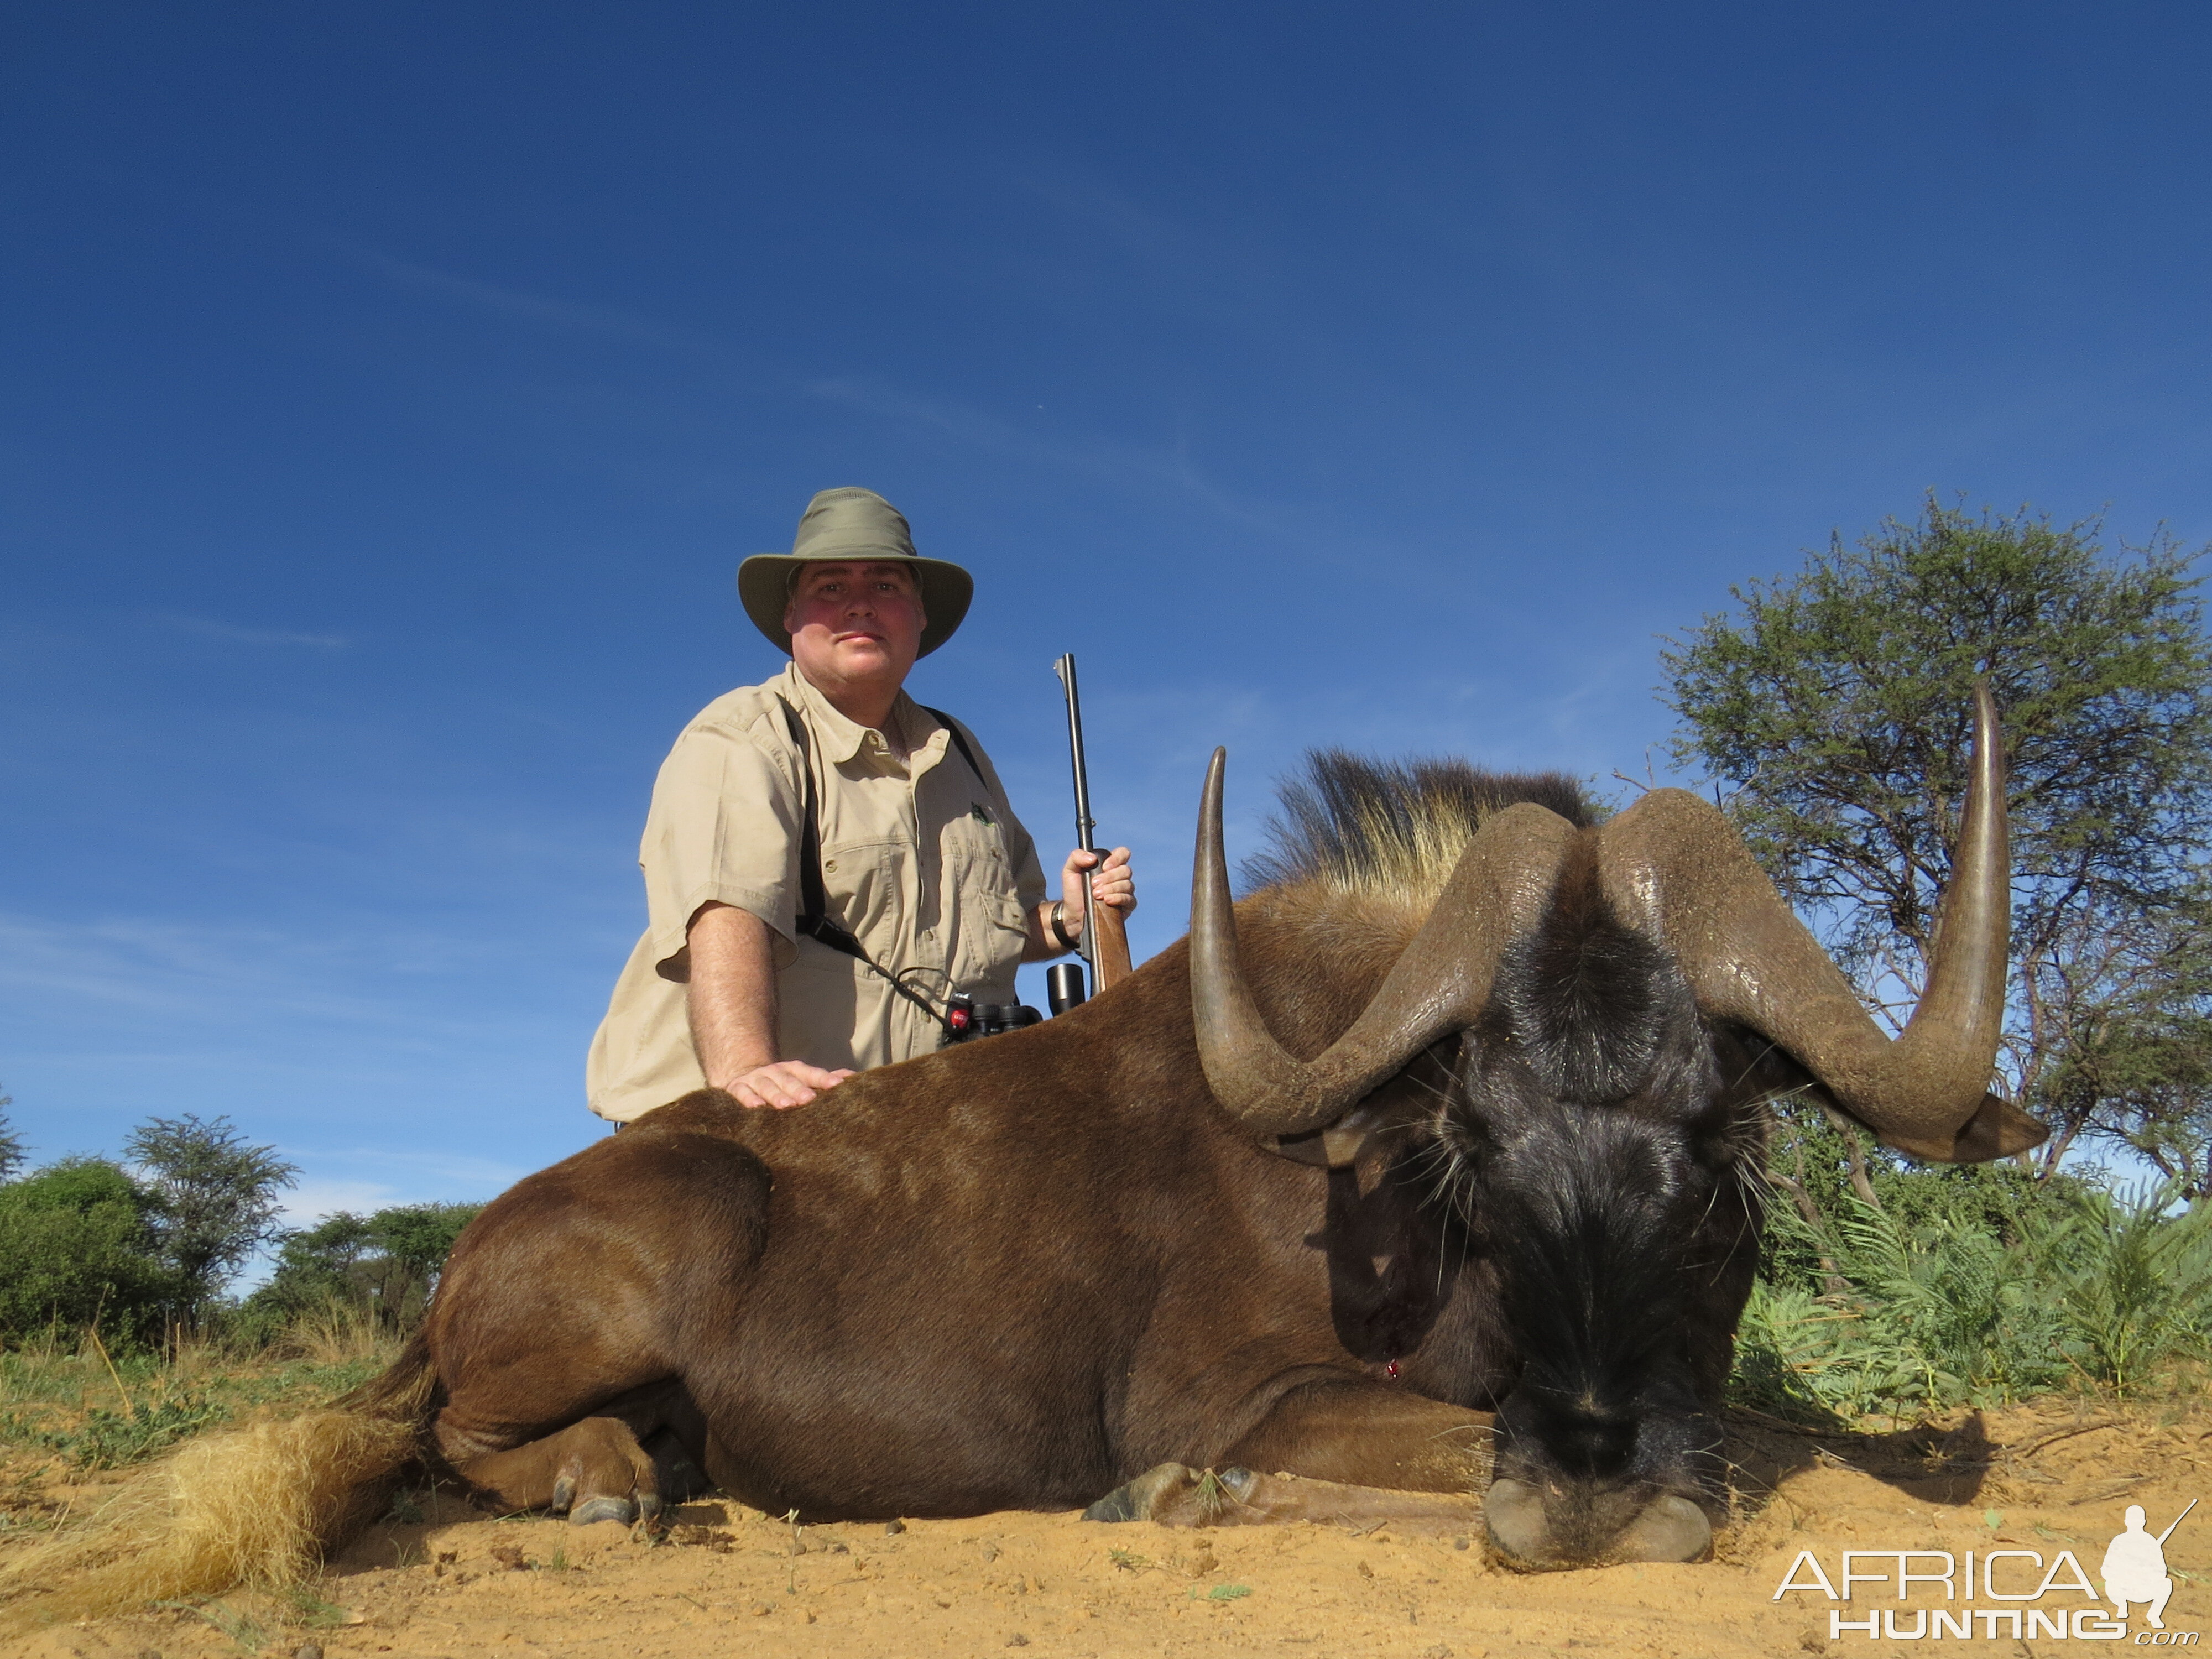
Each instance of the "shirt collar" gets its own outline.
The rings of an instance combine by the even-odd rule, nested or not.
[[[826,759],[833,764],[848,764],[873,742],[879,750],[884,748],[882,734],[845,716],[790,662],[782,672],[787,684],[787,695],[797,698],[820,740]],[[895,700],[890,718],[906,743],[915,770],[925,770],[940,757],[948,741],[944,730],[923,714],[919,706],[902,689]]]

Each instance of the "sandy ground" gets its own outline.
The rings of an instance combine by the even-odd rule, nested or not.
[[[1729,1448],[1739,1468],[1739,1513],[1711,1563],[1519,1576],[1486,1563],[1480,1540],[1309,1525],[1196,1529],[1080,1522],[1073,1515],[1002,1514],[969,1520],[801,1528],[717,1500],[685,1505],[666,1540],[653,1543],[615,1526],[485,1518],[452,1499],[430,1498],[419,1523],[380,1522],[331,1565],[313,1607],[248,1599],[46,1630],[15,1650],[41,1659],[133,1659],[319,1649],[322,1659],[510,1659],[531,1655],[980,1656],[1025,1649],[1022,1659],[1103,1659],[1200,1652],[1404,1659],[1480,1659],[1583,1650],[1597,1654],[1711,1656],[1910,1652],[1922,1644],[1828,1630],[1830,1603],[1818,1594],[1772,1595],[1799,1550],[1811,1549],[1833,1577],[1843,1549],[2074,1551],[2093,1576],[2128,1503],[2143,1504],[2156,1532],[2192,1498],[2212,1495],[2212,1409],[2197,1407],[1978,1413],[1943,1431],[1820,1439],[1736,1419]],[[2205,1504],[2167,1544],[2178,1584],[2165,1625],[2212,1642],[2212,1504]],[[2057,1643],[1980,1633],[1964,1644],[1984,1652],[2048,1654]],[[2081,1596],[2052,1592],[2033,1607],[2080,1607]],[[2140,1607],[2124,1647],[2149,1644]],[[1916,1588],[1905,1615],[1944,1602]],[[1843,1612],[1855,1620],[1885,1604],[1860,1599]]]

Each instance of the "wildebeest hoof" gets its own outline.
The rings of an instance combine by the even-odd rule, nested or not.
[[[1548,1551],[1548,1530],[1540,1498],[1533,1486],[1503,1477],[1493,1481],[1485,1496],[1485,1523],[1492,1551],[1509,1565],[1532,1568],[1541,1565]]]
[[[1509,1477],[1494,1480],[1485,1497],[1485,1522],[1492,1551],[1504,1565],[1521,1571],[1535,1571],[1595,1565],[1605,1562],[1687,1562],[1704,1559],[1711,1551],[1712,1536],[1710,1521],[1697,1504],[1680,1494],[1662,1494],[1646,1504],[1616,1537],[1594,1552],[1563,1547],[1554,1535],[1540,1493],[1534,1486]]]
[[[566,1513],[574,1501],[576,1482],[574,1476],[565,1474],[556,1479],[548,1507],[550,1512],[556,1515]]]
[[[1624,1561],[1685,1562],[1702,1559],[1711,1552],[1712,1535],[1710,1520],[1698,1505],[1685,1497],[1668,1493],[1646,1507],[1629,1527],[1610,1553],[1613,1559]]]
[[[1121,1522],[1138,1518],[1131,1497],[1129,1486],[1123,1486],[1095,1501],[1083,1511],[1080,1519],[1086,1522]]]
[[[600,1496],[588,1498],[575,1506],[569,1514],[571,1525],[582,1526],[608,1521],[616,1521],[625,1526],[632,1525],[638,1517],[638,1506],[629,1498]]]
[[[1085,1521],[1119,1522],[1154,1518],[1164,1504],[1187,1489],[1195,1479],[1192,1471],[1179,1463],[1164,1463],[1149,1470],[1093,1503],[1080,1517]]]

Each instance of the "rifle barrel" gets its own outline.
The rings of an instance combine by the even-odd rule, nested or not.
[[[2198,1500],[2192,1498],[2176,1519],[2165,1531],[2157,1535],[2157,1540],[2161,1546],[2196,1505]]]
[[[1075,659],[1071,652],[1055,660],[1054,669],[1063,684],[1067,711],[1077,823],[1077,845],[1083,850],[1095,852],[1093,836],[1095,826],[1091,814],[1087,783],[1087,772]],[[1087,872],[1084,884],[1084,929],[1079,957],[1091,966],[1095,981],[1099,969],[1096,948],[1097,935],[1095,897]]]

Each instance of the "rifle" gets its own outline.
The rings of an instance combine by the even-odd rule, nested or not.
[[[2163,1532],[2156,1535],[2157,1541],[2161,1546],[2197,1504],[2197,1499],[2192,1498],[2185,1508],[2172,1524]]]
[[[1097,905],[1090,882],[1096,866],[1084,881],[1084,929],[1079,954],[1091,964],[1097,991],[1105,991],[1132,971],[1123,914],[1115,907]],[[1075,662],[1072,653],[1057,659],[1053,668],[1063,684],[1068,714],[1079,848],[1095,853],[1087,782],[1087,773]],[[1071,967],[1065,976],[1058,968],[1050,974],[1054,1012],[1084,1000],[1079,971]],[[1073,978],[1073,995],[1068,995],[1066,978]]]

